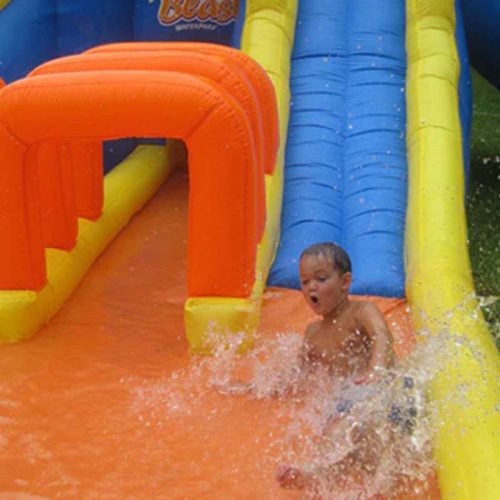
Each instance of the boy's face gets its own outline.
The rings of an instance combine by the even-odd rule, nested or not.
[[[341,274],[338,270],[334,268],[334,264],[324,255],[321,254],[316,256],[304,256],[300,261],[299,268],[302,292],[306,300],[312,309],[318,314],[327,317],[330,313],[335,312],[345,299],[351,284],[351,273],[347,273]]]

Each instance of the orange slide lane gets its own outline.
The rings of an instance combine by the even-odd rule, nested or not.
[[[194,368],[200,361],[189,356],[187,342],[183,330],[183,307],[186,296],[186,257],[188,181],[186,171],[178,171],[134,219],[99,259],[58,315],[34,337],[21,344],[4,346],[0,351],[0,400],[0,494],[27,494],[51,498],[186,498],[299,499],[300,494],[279,489],[274,478],[277,465],[282,459],[279,443],[285,436],[286,430],[281,413],[289,403],[268,399],[257,400],[239,396],[223,396],[206,387]],[[264,333],[301,331],[312,315],[297,291],[275,290],[264,298],[262,329]],[[410,324],[402,300],[382,299],[378,302],[390,322],[398,321],[397,346],[401,353],[411,348]]]
[[[98,260],[57,316],[34,337],[21,344],[4,346],[0,351],[0,416],[0,494],[31,494],[41,498],[187,498],[210,497],[279,499],[300,497],[280,490],[275,485],[273,456],[262,452],[280,432],[280,424],[269,419],[269,412],[277,408],[276,401],[259,402],[238,398],[228,398],[207,390],[201,394],[190,377],[182,374],[192,361],[183,329],[183,308],[186,297],[186,257],[188,180],[185,172],[178,172],[131,222]],[[167,381],[174,371],[179,373],[178,382]]]

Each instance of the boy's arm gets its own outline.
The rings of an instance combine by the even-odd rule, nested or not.
[[[369,381],[376,377],[376,373],[378,369],[391,367],[394,363],[394,355],[392,335],[383,316],[377,307],[373,303],[368,302],[363,303],[358,313],[358,321],[364,333],[369,336],[371,343],[371,349],[369,361],[366,371],[362,374],[358,383]]]

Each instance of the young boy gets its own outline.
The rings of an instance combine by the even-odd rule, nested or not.
[[[382,315],[375,305],[366,301],[350,301],[348,294],[352,279],[350,259],[343,249],[332,243],[320,243],[308,247],[301,255],[299,268],[302,292],[311,309],[323,318],[307,326],[300,358],[301,371],[309,373],[321,365],[337,380],[350,380],[357,384],[365,384],[378,379],[379,372],[392,366],[394,362],[394,352],[392,346],[392,336]],[[314,482],[316,473],[339,482],[349,474],[356,482],[363,474],[375,471],[381,451],[381,444],[374,429],[360,426],[354,429],[350,437],[356,449],[339,462],[322,471],[308,472],[292,467],[283,467],[278,473],[277,479],[283,488],[304,488]],[[328,436],[348,409],[348,401],[328,422],[323,434]]]

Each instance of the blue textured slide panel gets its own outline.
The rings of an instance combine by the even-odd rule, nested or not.
[[[461,125],[462,141],[462,145],[464,164],[464,175],[467,188],[468,186],[470,163],[470,141],[472,121],[472,86],[470,72],[470,67],[462,12],[460,1],[456,0],[455,4],[456,16],[456,28],[455,35],[460,65],[459,90],[459,110]]]
[[[57,27],[56,0],[12,0],[0,13],[0,76],[8,83],[23,77],[36,66],[49,59],[57,57]]]
[[[71,1],[65,0],[58,0],[58,40],[60,56],[79,53],[93,46],[110,42],[129,41],[133,40],[133,22],[134,0],[75,0]]]
[[[404,292],[403,246],[407,181],[405,130],[406,123],[405,106],[405,0],[385,0],[382,8],[380,0],[309,0],[300,2],[292,62],[291,85],[292,101],[286,154],[284,195],[281,239],[277,257],[270,273],[269,285],[299,288],[298,259],[303,249],[312,243],[330,241],[340,244],[348,251],[353,263],[353,293],[387,296],[402,296]]]

